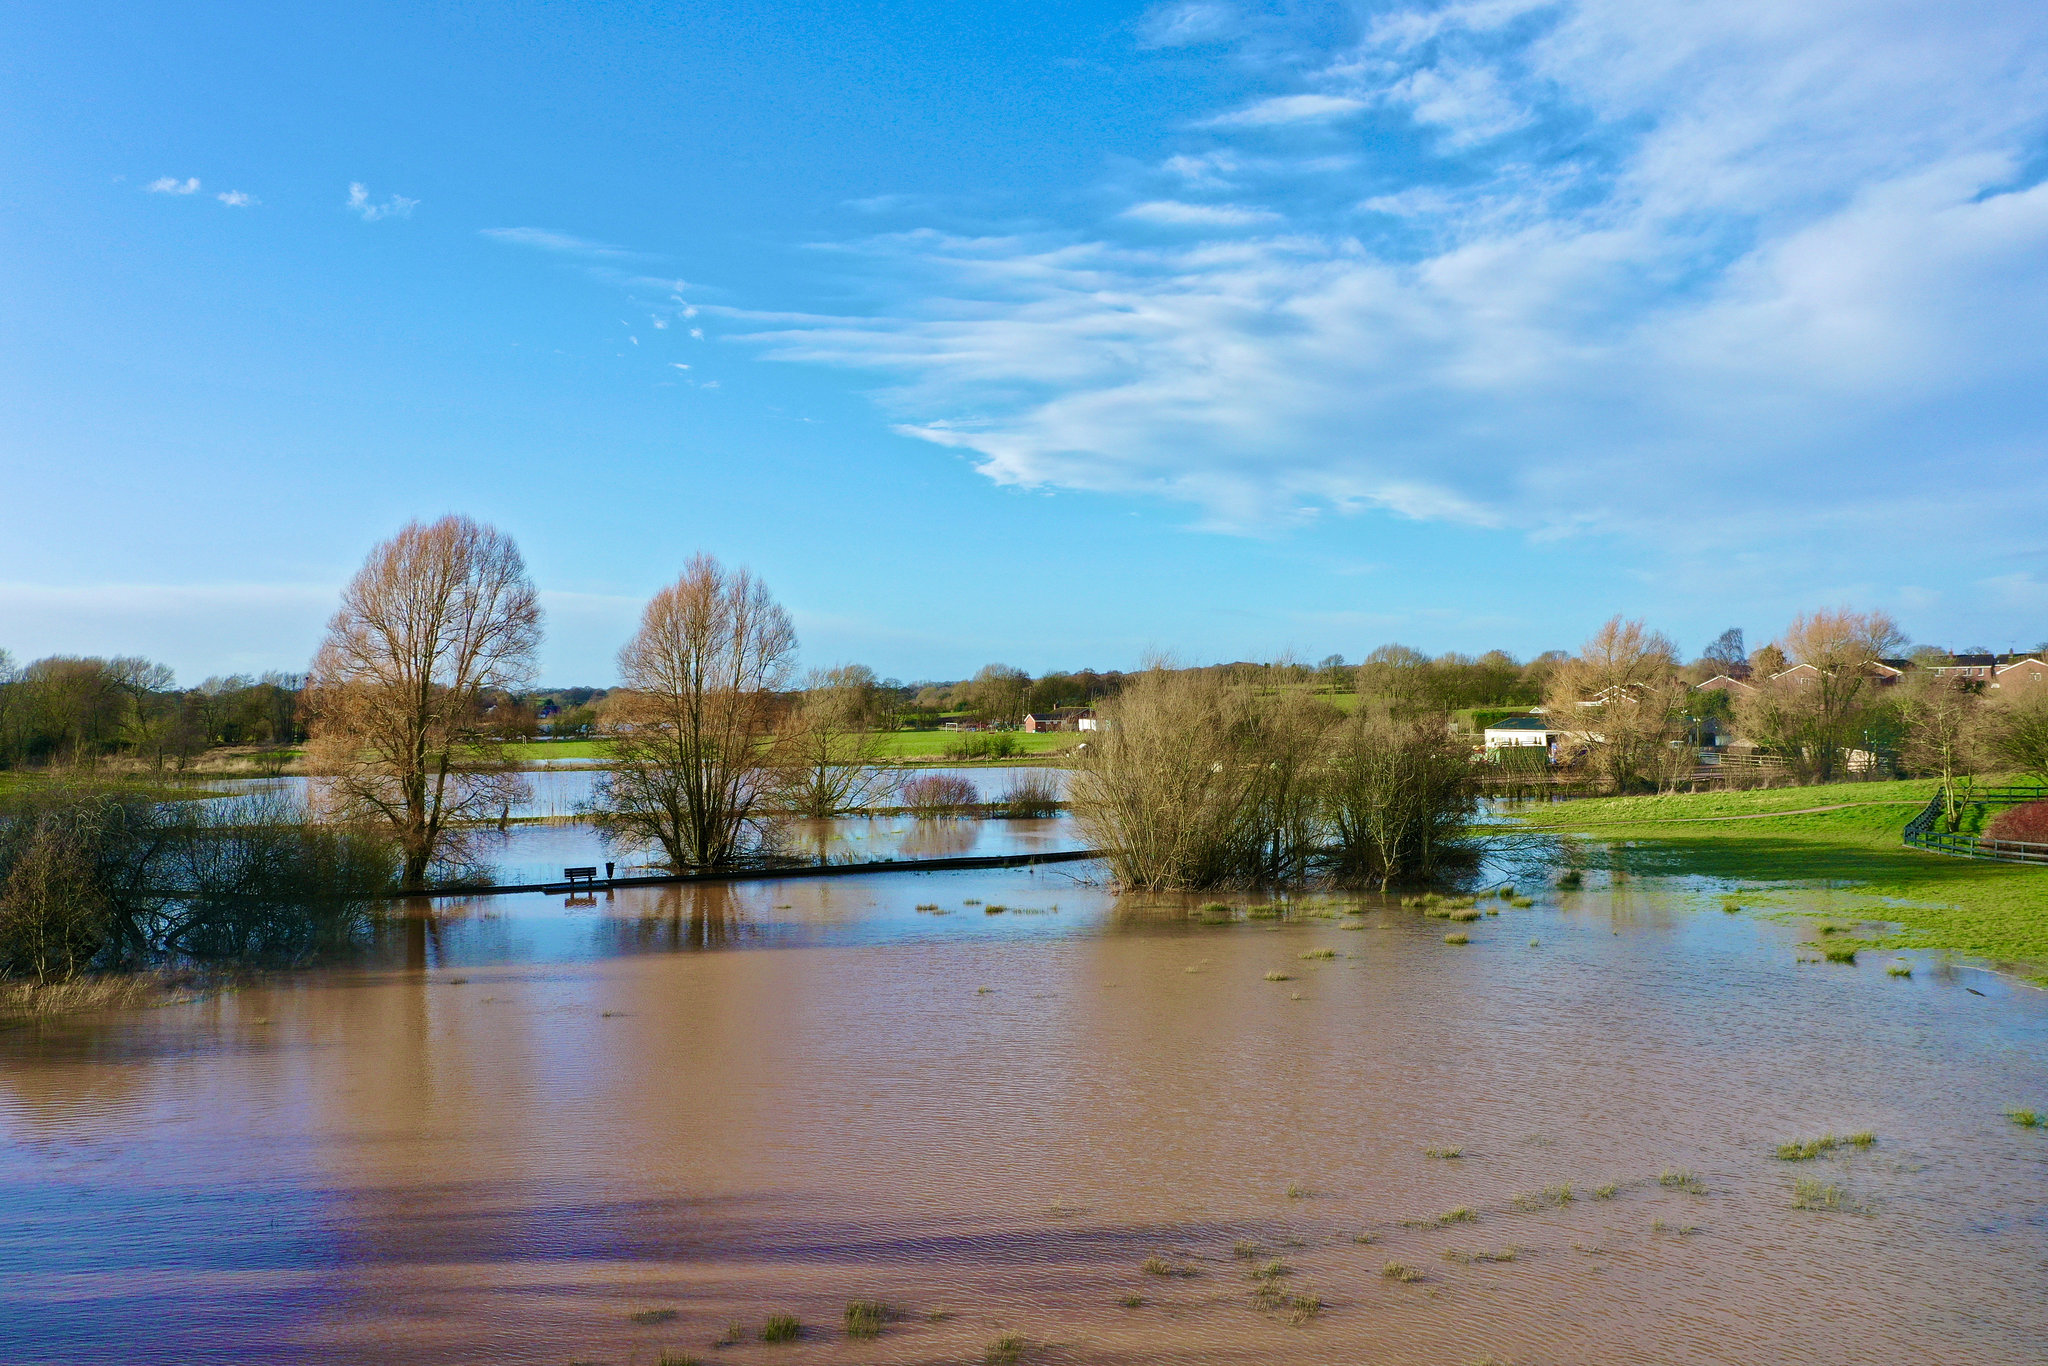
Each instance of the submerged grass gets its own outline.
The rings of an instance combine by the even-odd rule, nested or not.
[[[1021,1359],[1027,1347],[1026,1340],[1018,1334],[1006,1334],[990,1342],[984,1353],[984,1366],[1015,1366]]]
[[[1793,1209],[1864,1214],[1871,1213],[1869,1203],[1856,1201],[1839,1185],[1820,1181],[1813,1178],[1800,1178],[1795,1184],[1791,1205]]]
[[[1673,1168],[1664,1170],[1658,1178],[1661,1187],[1680,1190],[1690,1194],[1699,1195],[1707,1195],[1707,1188],[1701,1178],[1689,1170]]]
[[[669,1308],[636,1311],[628,1315],[629,1321],[639,1325],[648,1325],[664,1323],[673,1321],[679,1317],[679,1311]]]
[[[801,1323],[797,1317],[787,1314],[770,1316],[764,1323],[760,1331],[760,1339],[766,1343],[781,1343],[795,1341],[801,1336],[802,1330]]]
[[[1400,1262],[1388,1261],[1383,1265],[1382,1274],[1383,1278],[1402,1283],[1412,1283],[1424,1279],[1420,1272]]]

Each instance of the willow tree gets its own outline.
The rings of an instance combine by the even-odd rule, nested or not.
[[[418,891],[432,866],[466,861],[468,828],[525,795],[524,782],[485,740],[494,736],[488,705],[495,695],[530,683],[541,632],[541,613],[521,556],[509,536],[464,517],[450,516],[428,525],[413,523],[373,550],[348,587],[312,665],[307,685],[309,749],[316,771],[327,776],[325,799],[338,814],[386,830],[401,850],[402,886]]]
[[[677,581],[647,603],[639,630],[618,655],[621,689],[609,699],[607,727],[614,740],[614,767],[599,781],[592,812],[609,834],[662,849],[670,868],[722,866],[746,855],[760,818],[776,792],[783,766],[773,741],[782,706],[776,694],[787,686],[797,644],[788,615],[748,570],[728,571],[710,556],[698,555]]]

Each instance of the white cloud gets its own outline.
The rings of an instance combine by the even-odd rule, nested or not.
[[[501,242],[562,254],[600,258],[631,258],[642,254],[621,247],[552,230],[528,227],[480,229],[480,235]]]
[[[1205,119],[1201,126],[1214,129],[1249,129],[1308,123],[1326,122],[1347,116],[1367,107],[1367,101],[1357,96],[1304,93],[1270,97],[1243,108]]]
[[[367,223],[389,218],[408,218],[420,201],[393,194],[381,203],[373,202],[366,186],[359,182],[351,182],[345,207],[358,214]]]
[[[1271,210],[1230,206],[1201,205],[1176,201],[1151,201],[1131,206],[1123,211],[1122,217],[1173,226],[1204,227],[1242,227],[1275,222],[1281,216]]]
[[[226,191],[218,193],[215,197],[222,204],[229,207],[248,207],[258,205],[261,201],[249,194],[239,191]]]
[[[179,195],[189,195],[198,192],[202,186],[199,178],[189,178],[181,180],[177,177],[165,176],[156,179],[144,187],[146,192]]]
[[[1216,0],[1178,0],[1180,2],[1158,5],[1139,21],[1138,33],[1141,45],[1156,48],[1169,48],[1225,42],[1240,35],[1244,28],[1244,18],[1232,5]]]
[[[1290,76],[1316,92],[1275,95],[1213,120],[1158,164],[1191,186],[1243,164],[1237,134],[1376,107],[1413,118],[1406,142],[1375,132],[1355,167],[1234,175],[1228,207],[1153,200],[1101,221],[964,238],[923,230],[849,244],[899,301],[873,317],[736,314],[768,357],[871,372],[898,430],[967,455],[993,480],[1027,486],[1146,493],[1195,505],[1205,524],[1257,529],[1361,508],[1560,536],[1608,533],[1669,554],[1753,550],[1714,561],[1716,575],[1783,579],[1791,563],[1851,565],[1872,546],[1970,544],[1977,551],[2028,555],[2048,502],[2039,467],[2048,358],[2048,186],[2038,183],[2038,131],[2048,124],[2048,9],[2010,0],[1964,11],[1932,1],[1684,4],[1674,0],[1571,0],[1541,7],[1507,1],[1400,10],[1344,49],[1300,54]],[[1165,247],[1128,225],[1202,218],[1232,237]]]

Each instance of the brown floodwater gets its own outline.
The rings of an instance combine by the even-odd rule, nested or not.
[[[1888,954],[1847,965],[1798,963],[1796,925],[1721,913],[1708,885],[1652,878],[1558,894],[1464,927],[1470,945],[1445,944],[1446,924],[1376,900],[1300,900],[1290,918],[1203,926],[1163,899],[1121,899],[1049,869],[441,901],[341,964],[195,1002],[0,1032],[0,1359],[9,1362],[612,1362],[977,1362],[1005,1334],[1024,1340],[1023,1362],[2040,1362],[2048,1357],[2048,1134],[2009,1123],[2007,1107],[2048,1108],[2048,1011],[2039,992],[1990,973],[1916,957],[1913,978],[1887,977]],[[1780,1162],[1776,1143],[1862,1130],[1876,1143]],[[851,1299],[892,1307],[880,1338],[849,1342],[840,1323]],[[1793,1208],[1799,1178],[1838,1188],[1841,1210]],[[758,1340],[777,1313],[804,1325],[793,1344]]]

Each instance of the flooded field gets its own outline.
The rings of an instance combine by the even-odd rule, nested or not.
[[[1715,888],[1671,878],[1557,893],[1456,928],[1375,899],[1300,899],[1287,917],[1203,924],[1184,901],[1113,897],[1070,867],[439,901],[393,928],[358,960],[189,1004],[0,1033],[0,1358],[12,1362],[970,1362],[2041,1362],[2048,1330],[2048,1132],[2014,1125],[2008,1107],[2048,1108],[2048,1003],[2011,979],[1915,957],[1912,977],[1887,976],[1888,954],[1846,965],[1798,963],[1798,927],[1719,911]],[[887,1306],[875,1338],[848,1339],[850,1301]],[[1871,1134],[1781,1161],[1779,1143]],[[794,1341],[760,1340],[779,1314],[799,1322]]]

